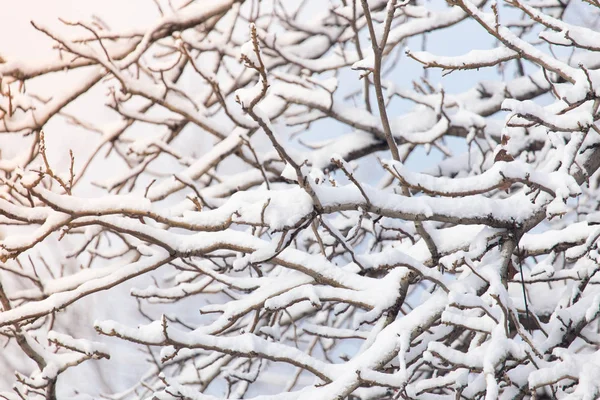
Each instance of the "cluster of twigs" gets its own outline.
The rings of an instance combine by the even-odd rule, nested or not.
[[[350,0],[328,5],[230,0],[196,1],[161,11],[157,22],[148,29],[114,33],[102,21],[70,23],[74,36],[64,36],[45,26],[34,26],[55,41],[62,57],[36,66],[9,59],[0,65],[0,138],[9,137],[0,156],[0,332],[6,344],[0,367],[17,375],[6,380],[0,399],[66,398],[78,390],[70,378],[85,360],[110,359],[117,351],[106,345],[109,336],[143,352],[148,368],[136,382],[114,379],[114,360],[99,362],[89,394],[114,399],[201,399],[253,397],[287,399],[593,398],[600,396],[598,256],[600,137],[600,32],[566,22],[565,13],[581,4],[550,0],[542,2],[454,0],[434,9],[418,1]],[[468,18],[498,46],[453,57],[406,50],[418,38],[446,34]],[[409,88],[396,83],[404,66],[416,60],[426,68],[442,68],[450,81],[454,71],[494,67],[516,74],[501,81],[481,81],[462,93],[448,93],[425,76],[415,77]],[[101,87],[113,121],[97,118],[77,106]],[[419,173],[405,165],[423,149],[436,149],[443,160]],[[50,76],[69,82],[47,98],[28,89],[30,84]],[[307,138],[334,125],[342,133],[326,141]],[[71,149],[70,135],[87,135],[85,150]],[[127,317],[125,322],[106,319],[101,305]],[[93,298],[104,300],[88,311],[76,308]],[[130,288],[130,297],[110,299],[124,285]],[[573,49],[568,60],[556,55],[557,46]],[[66,165],[48,147],[53,143],[67,159]],[[70,130],[55,132],[49,122],[58,122]]]

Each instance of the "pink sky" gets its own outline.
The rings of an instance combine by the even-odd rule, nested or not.
[[[0,55],[6,59],[35,60],[42,60],[52,56],[52,42],[32,27],[30,20],[52,27],[53,29],[61,29],[63,25],[58,19],[60,17],[69,21],[88,20],[91,15],[98,15],[114,29],[123,29],[140,27],[157,17],[157,9],[152,0],[20,0],[10,2],[10,6],[2,7],[0,29]]]

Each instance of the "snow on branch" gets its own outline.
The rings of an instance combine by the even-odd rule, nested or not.
[[[3,351],[0,361],[0,399],[102,398],[124,399],[591,399],[600,397],[600,213],[600,33],[590,20],[572,18],[582,5],[573,1],[453,1],[436,5],[427,1],[365,0],[321,2],[288,1],[196,1],[154,3],[155,22],[116,31],[100,18],[32,26],[56,45],[57,57],[43,62],[0,58],[0,329]],[[584,13],[600,13],[600,3],[589,0]]]

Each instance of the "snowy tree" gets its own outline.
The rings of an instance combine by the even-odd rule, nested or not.
[[[500,3],[483,0],[348,0],[316,1],[194,0],[147,5],[156,16],[153,25],[114,30],[100,18],[33,26],[56,45],[56,58],[38,63],[3,57],[0,67],[0,335],[0,399],[226,399],[600,399],[600,171],[600,32],[595,29],[599,0],[506,0]]]

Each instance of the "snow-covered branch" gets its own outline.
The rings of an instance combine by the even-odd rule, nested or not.
[[[598,28],[571,15],[583,5],[572,2],[507,0],[503,3],[461,0],[436,5],[426,1],[360,0],[334,1],[195,1],[153,2],[159,15],[151,25],[113,31],[102,20],[61,21],[61,27],[33,23],[39,34],[53,40],[61,57],[40,63],[9,58],[0,64],[0,329],[4,348],[0,363],[0,398],[12,399],[110,398],[115,399],[538,399],[590,399],[600,397],[600,250],[600,49]],[[588,1],[586,12],[600,13],[598,1]]]

